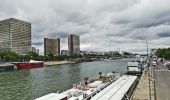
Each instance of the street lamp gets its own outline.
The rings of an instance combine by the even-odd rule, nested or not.
[[[149,62],[148,49],[148,42],[146,40],[147,52],[147,65],[148,69],[147,67],[148,71],[148,75],[149,87],[149,100],[151,100],[151,91],[150,78],[150,73],[149,69],[150,65]]]

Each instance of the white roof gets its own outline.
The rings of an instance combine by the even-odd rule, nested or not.
[[[128,62],[128,66],[138,66],[138,62]]]
[[[66,95],[54,93],[50,93],[50,94],[40,97],[34,100],[59,100],[64,98],[65,96],[66,98]]]
[[[102,84],[102,81],[94,81],[94,82],[89,84],[90,87],[96,87],[101,84]]]
[[[93,97],[92,98],[91,100],[122,100],[122,99],[131,86],[134,82],[136,80],[137,76],[133,76],[123,75],[123,76],[110,85],[100,92]]]
[[[44,61],[40,61],[30,60],[30,63],[39,63]]]
[[[129,67],[128,72],[131,71],[139,71],[141,70],[137,67]]]

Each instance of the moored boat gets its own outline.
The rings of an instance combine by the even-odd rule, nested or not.
[[[131,61],[133,62],[128,62],[127,65],[127,74],[130,75],[141,75],[142,73],[142,65],[138,63],[140,62],[135,61]]]
[[[87,84],[85,83],[74,84],[73,86],[74,87],[70,89],[60,93],[51,93],[44,96],[40,97],[34,100],[83,100],[87,98],[88,99],[90,95],[90,98],[98,93],[108,86],[114,82],[119,79],[120,75],[119,73],[109,73],[105,75],[104,76],[103,78],[99,77],[101,78],[92,78]]]
[[[0,72],[11,71],[15,69],[14,66],[14,64],[0,64]]]
[[[37,61],[31,60],[28,62],[13,62],[11,63],[15,65],[17,69],[24,69],[35,68],[44,67],[44,62],[42,61]]]

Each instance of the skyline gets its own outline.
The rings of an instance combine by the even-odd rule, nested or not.
[[[81,50],[100,51],[116,51],[119,47],[123,51],[127,51],[131,52],[138,53],[146,52],[146,45],[145,41],[148,41],[149,48],[169,47],[170,39],[170,14],[167,12],[170,12],[170,8],[169,5],[170,1],[166,0],[137,0],[126,0],[123,2],[115,0],[110,0],[106,2],[103,0],[86,0],[88,1],[80,0],[43,0],[45,1],[37,0],[31,0],[27,1],[23,0],[17,0],[13,3],[12,0],[1,0],[0,3],[0,21],[12,17],[26,21],[31,22],[32,26],[32,46],[40,49],[40,54],[44,53],[44,49],[43,38],[61,38],[61,50],[68,49],[68,44],[67,37],[71,34],[75,34],[80,36],[80,46]]]

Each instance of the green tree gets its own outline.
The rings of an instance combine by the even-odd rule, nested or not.
[[[102,78],[102,74],[104,73],[100,72],[98,73],[100,77],[101,78]]]
[[[5,51],[0,51],[0,58],[1,62],[13,61],[17,61],[18,57],[18,56],[15,52]]]
[[[107,81],[107,77],[105,76],[103,76],[102,79],[103,82],[106,82]]]
[[[89,84],[88,83],[87,81],[89,80],[89,77],[84,77],[85,85]]]
[[[156,55],[160,58],[163,58],[164,56],[164,58],[169,60],[170,58],[170,48],[162,48],[164,49],[159,49],[156,51]]]
[[[113,69],[112,73],[115,74],[116,73]]]

